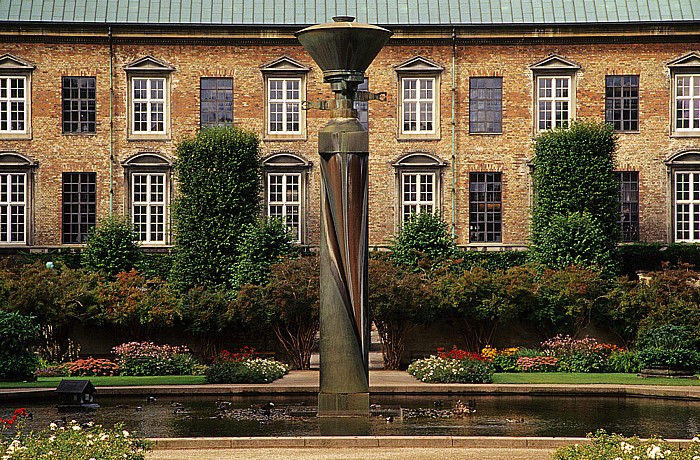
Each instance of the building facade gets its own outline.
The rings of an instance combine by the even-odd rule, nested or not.
[[[540,132],[583,118],[610,122],[619,136],[617,167],[620,182],[621,228],[624,241],[663,242],[700,242],[700,10],[690,2],[648,1],[617,0],[592,8],[586,3],[538,8],[539,2],[504,1],[483,10],[470,0],[440,0],[436,6],[410,1],[408,6],[384,4],[317,2],[305,10],[291,0],[267,8],[262,0],[236,2],[122,1],[90,0],[74,3],[40,0],[0,0],[0,252],[81,247],[91,226],[109,213],[129,214],[145,249],[165,249],[174,243],[170,204],[178,189],[171,169],[178,141],[212,125],[235,125],[259,134],[264,160],[264,214],[285,218],[299,244],[316,246],[319,238],[320,176],[317,157],[317,134],[329,117],[327,112],[306,109],[306,102],[333,98],[321,72],[293,35],[297,30],[344,14],[391,29],[395,34],[366,72],[368,91],[386,93],[386,100],[356,104],[370,137],[370,246],[385,246],[405,218],[414,212],[439,212],[450,225],[459,245],[480,250],[501,250],[527,247],[532,199],[531,166],[534,140]]]

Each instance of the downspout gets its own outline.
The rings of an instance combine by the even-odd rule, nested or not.
[[[114,98],[113,75],[113,53],[112,28],[110,25],[108,29],[109,49],[109,75],[110,97],[110,108],[109,112],[110,120],[109,145],[109,212],[110,218],[113,214],[113,208],[114,204],[113,201],[114,195],[113,178],[114,170],[113,172],[114,156],[114,143],[113,139],[114,131],[113,96]]]
[[[456,238],[456,191],[455,180],[456,170],[455,166],[456,156],[456,123],[455,106],[456,102],[455,67],[456,45],[456,35],[454,27],[452,30],[452,56],[451,77],[452,81],[451,92],[451,229],[452,239]]]

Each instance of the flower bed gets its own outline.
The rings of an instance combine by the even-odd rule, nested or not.
[[[38,459],[69,460],[83,459],[88,460],[144,460],[146,451],[150,448],[148,442],[132,435],[120,425],[116,425],[113,429],[105,429],[99,425],[94,425],[90,422],[86,425],[81,425],[74,421],[68,422],[63,427],[52,423],[49,428],[36,432],[25,432],[22,427],[24,418],[27,414],[26,409],[17,409],[11,419],[0,419],[0,453],[2,460],[34,460]]]
[[[452,351],[446,352],[440,347],[437,355],[432,355],[428,358],[415,361],[408,366],[408,373],[423,382],[436,383],[491,383],[494,371],[493,366],[484,359],[480,354],[463,351],[453,347]]]
[[[193,375],[197,367],[197,361],[186,346],[157,345],[152,342],[128,342],[113,348],[113,353],[117,354],[117,359],[120,369],[121,375],[138,376],[179,375]]]
[[[269,383],[280,378],[289,372],[289,367],[285,364],[269,358],[266,359],[260,358],[254,348],[246,347],[237,352],[230,352],[226,350],[221,351],[206,371],[206,375],[207,383]]]
[[[107,359],[97,359],[90,357],[90,358],[77,360],[68,364],[68,370],[71,376],[110,376],[119,375],[120,370],[119,365]]]
[[[636,437],[626,438],[617,434],[607,434],[604,430],[600,430],[594,434],[590,435],[591,443],[586,445],[577,445],[558,448],[554,455],[554,460],[594,460],[599,459],[622,460],[657,459],[674,460],[700,460],[700,439],[696,436],[687,448],[682,448],[660,439],[653,438],[643,441]]]

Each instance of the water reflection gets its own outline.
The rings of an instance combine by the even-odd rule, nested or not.
[[[226,436],[324,436],[328,435],[375,436],[417,436],[440,435],[465,436],[583,436],[600,428],[617,433],[647,437],[655,434],[667,438],[689,438],[700,432],[700,402],[614,397],[584,397],[476,396],[476,412],[462,417],[445,417],[444,411],[454,407],[459,397],[443,397],[439,401],[434,397],[372,397],[372,403],[386,410],[377,412],[382,415],[364,419],[320,419],[314,416],[315,397],[290,399],[282,397],[233,397],[225,399],[227,410],[261,408],[271,400],[280,411],[292,405],[299,409],[290,416],[281,418],[262,415],[251,419],[222,416],[221,401],[214,397],[191,397],[178,399],[176,404],[165,396],[149,402],[147,397],[101,397],[98,393],[97,402],[102,406],[97,411],[84,413],[78,412],[59,413],[53,401],[44,401],[26,406],[35,416],[27,423],[31,429],[42,429],[52,421],[64,417],[82,422],[92,421],[107,426],[123,421],[127,428],[148,437]],[[431,417],[402,418],[399,409],[437,408]],[[0,404],[0,417],[11,413],[18,405]]]

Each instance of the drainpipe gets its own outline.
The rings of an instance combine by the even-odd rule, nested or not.
[[[456,97],[455,74],[456,38],[455,28],[452,28],[452,57],[451,76],[452,80],[451,93],[451,227],[452,239],[456,238],[456,193],[455,180],[456,140],[456,134],[455,132],[456,128],[455,101]]]
[[[113,139],[114,129],[113,122],[114,124],[113,103],[114,94],[113,79],[113,53],[112,28],[110,25],[108,29],[109,49],[109,76],[110,98],[110,109],[109,113],[110,119],[109,146],[109,214],[112,218],[114,205],[113,201],[114,195],[113,178],[114,170],[113,172],[114,156],[114,143]]]

